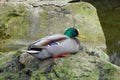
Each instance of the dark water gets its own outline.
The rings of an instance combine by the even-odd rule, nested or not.
[[[107,50],[109,55],[111,59],[111,62],[115,64],[120,66],[120,0],[83,0],[89,2],[95,6],[97,10],[98,14],[102,27],[106,40]]]

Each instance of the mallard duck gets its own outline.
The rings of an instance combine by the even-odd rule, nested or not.
[[[48,36],[37,41],[36,41],[29,45],[27,52],[28,53],[34,56],[35,57],[39,58],[40,59],[44,59],[52,57],[56,58],[57,57],[64,56],[68,56],[70,54],[78,52],[81,46],[80,45],[80,41],[75,37],[85,37],[80,35],[79,34],[79,33],[77,29],[73,28],[68,28],[64,33],[64,35],[60,34],[52,35],[53,36]]]

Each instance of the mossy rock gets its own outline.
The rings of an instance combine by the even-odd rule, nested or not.
[[[20,49],[22,44],[23,46],[27,45],[32,41],[42,38],[45,36],[51,35],[54,34],[59,34],[57,33],[63,34],[66,28],[71,27],[75,27],[78,29],[79,29],[80,34],[85,35],[86,37],[86,39],[81,39],[81,41],[88,42],[88,43],[93,41],[94,45],[99,44],[103,46],[105,46],[105,40],[104,36],[97,14],[95,7],[94,8],[91,4],[83,2],[80,2],[76,3],[69,3],[63,6],[49,5],[50,6],[43,5],[35,7],[30,7],[23,4],[19,5],[16,6],[18,7],[14,7],[14,5],[10,5],[4,6],[1,8],[0,16],[2,16],[0,19],[1,20],[3,25],[6,28],[5,33],[7,33],[7,35],[9,39],[5,41],[8,43],[3,43],[1,47],[1,50],[5,48],[7,48],[7,50],[12,50],[11,47],[12,47],[14,51],[17,44],[18,45],[18,49],[19,47]],[[31,4],[25,3],[29,5]],[[15,48],[14,46],[15,44]],[[19,43],[21,44],[18,44]]]
[[[2,64],[0,70],[0,77],[1,75],[0,79],[21,80],[27,79],[30,80],[36,80],[34,79],[43,80],[88,80],[86,79],[93,80],[116,80],[120,78],[119,76],[120,72],[120,68],[119,67],[114,65],[110,63],[108,58],[103,50],[99,50],[102,49],[97,47],[92,47],[92,49],[89,48],[91,47],[86,46],[76,54],[70,56],[70,57],[52,58],[47,59],[43,60],[38,59],[32,56],[27,53],[23,53],[20,51],[18,51],[11,55],[12,58],[8,59],[10,60],[5,61],[3,61],[7,63]],[[105,56],[106,56],[106,58],[102,57]],[[103,56],[100,55],[102,54]],[[7,56],[6,58],[8,58]]]
[[[109,62],[109,58],[105,53],[102,47],[97,45],[99,41],[102,45],[105,45],[105,41],[103,33],[97,15],[96,10],[91,4],[82,2],[83,3],[77,3],[69,4],[60,8],[53,5],[47,6],[43,5],[42,8],[40,5],[40,9],[41,8],[45,10],[40,12],[39,16],[42,20],[39,21],[42,22],[41,27],[43,32],[47,31],[48,27],[46,26],[50,23],[49,28],[51,29],[50,32],[57,33],[62,33],[65,28],[73,26],[77,26],[76,28],[80,29],[80,32],[86,35],[87,39],[82,41],[90,42],[94,42],[94,44],[87,44],[82,43],[83,45],[83,50],[81,50],[76,54],[72,55],[69,57],[53,58],[42,60],[36,58],[27,53],[23,53],[22,51],[14,52],[8,56],[1,59],[0,66],[0,79],[3,80],[9,79],[10,80],[61,80],[116,80],[120,78],[118,75],[120,74],[120,68],[114,65]],[[26,31],[29,27],[28,26],[28,22],[26,19],[26,11],[25,7],[22,7],[22,9],[18,7],[15,9],[15,13],[13,12],[8,15],[8,13],[4,15],[10,16],[8,17],[10,18],[5,17],[3,23],[7,21],[8,23],[4,26],[6,26],[10,29],[14,29],[13,30],[11,33],[12,36],[11,39],[15,39],[26,38],[25,34],[27,34]],[[22,33],[18,33],[16,30],[18,30],[19,28],[20,30],[25,29]],[[52,13],[48,14],[49,7]],[[44,33],[41,33],[40,36],[41,37],[45,35]],[[51,17],[50,20],[52,22],[49,22],[48,17]],[[10,8],[8,12],[12,10],[14,10]],[[39,38],[38,37],[37,35],[35,39]],[[59,23],[56,21],[59,20]],[[0,55],[3,57],[3,54]],[[74,25],[74,21],[75,19],[75,23]],[[12,28],[9,26],[13,26]],[[15,29],[15,33],[13,32]],[[40,27],[39,25],[38,28]],[[95,29],[94,31],[92,30]]]

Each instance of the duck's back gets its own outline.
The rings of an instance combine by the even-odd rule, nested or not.
[[[29,49],[34,47],[41,48],[46,47],[50,44],[52,43],[50,42],[59,42],[68,38],[67,36],[60,34],[55,34],[57,35],[48,36],[34,42],[27,48]]]

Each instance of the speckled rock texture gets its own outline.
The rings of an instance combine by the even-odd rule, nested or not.
[[[106,48],[104,35],[97,14],[95,7],[88,3],[82,2],[80,2],[76,3],[65,3],[65,5],[61,5],[57,4],[58,5],[50,4],[38,4],[20,3],[18,7],[15,2],[14,5],[5,3],[5,5],[8,5],[7,7],[0,8],[3,10],[4,9],[3,13],[7,13],[5,14],[0,14],[0,15],[4,15],[2,19],[1,23],[4,24],[7,29],[10,36],[10,40],[6,40],[6,44],[13,48],[13,46],[7,43],[9,41],[12,44],[18,44],[18,42],[21,46],[22,44],[27,45],[23,48],[19,48],[19,50],[7,53],[0,53],[0,80],[118,80],[120,79],[119,74],[120,76],[120,67],[116,66],[111,63],[110,62],[109,58],[106,53]],[[73,26],[79,29],[80,33],[86,36],[86,39],[80,39],[82,48],[78,53],[71,55],[68,57],[55,58],[51,58],[43,60],[38,59],[24,52],[27,48],[28,44],[35,40],[45,36],[54,34],[59,33],[63,33],[66,28],[70,27]],[[13,5],[9,8],[8,6]],[[5,44],[4,42],[3,45]]]

